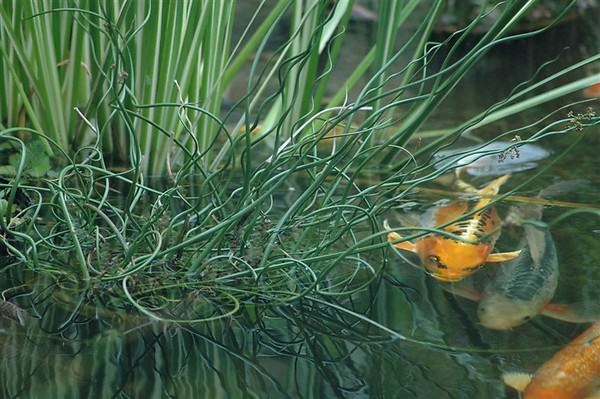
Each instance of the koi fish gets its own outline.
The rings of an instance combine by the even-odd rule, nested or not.
[[[550,232],[547,228],[527,223],[524,227],[525,236],[520,245],[521,251],[520,255],[497,270],[493,279],[486,284],[478,308],[478,317],[483,326],[491,329],[504,330],[521,325],[540,313],[553,318],[565,321],[579,323],[597,320],[597,313],[590,321],[590,316],[597,312],[586,313],[586,307],[574,304],[569,305],[549,304],[557,289],[559,274],[559,264],[555,246]],[[561,192],[573,190],[581,186],[581,181],[574,180],[556,183],[540,191],[537,198],[545,198]],[[542,220],[543,205],[525,204],[518,207],[519,218],[537,221]]]
[[[438,280],[450,282],[458,281],[472,274],[487,262],[502,262],[513,259],[519,255],[519,251],[500,253],[491,253],[495,243],[500,234],[501,223],[495,208],[489,205],[491,201],[491,197],[497,194],[501,185],[508,179],[510,175],[505,175],[491,182],[481,190],[475,191],[479,198],[472,200],[458,200],[433,209],[431,213],[425,214],[430,220],[425,219],[423,225],[430,226],[437,226],[451,223],[442,230],[460,237],[460,240],[437,234],[431,234],[419,239],[414,243],[408,241],[393,243],[403,238],[395,232],[390,232],[387,237],[394,247],[416,253],[419,257],[424,267]],[[476,212],[467,218],[460,219],[463,214]]]
[[[548,229],[528,224],[524,226],[525,237],[520,244],[521,252],[519,256],[507,263],[497,270],[495,276],[485,287],[477,312],[480,322],[486,327],[491,329],[504,330],[512,328],[524,323],[542,312],[544,307],[553,297],[557,288],[559,275],[558,258],[552,237]],[[525,204],[519,207],[522,218],[534,220],[542,220],[542,205]]]
[[[473,286],[472,281],[463,280],[457,283],[442,283],[442,288],[446,291],[454,295],[462,297],[475,302],[481,302],[483,298],[488,298],[485,307],[487,309],[485,316],[480,315],[482,311],[478,309],[478,314],[481,324],[490,329],[507,330],[520,325],[531,319],[538,314],[559,320],[572,323],[588,323],[598,319],[600,315],[600,310],[597,305],[592,306],[588,303],[583,302],[566,304],[554,303],[544,303],[539,311],[531,304],[537,301],[526,303],[512,302],[504,297],[484,297],[483,291]],[[516,315],[511,315],[513,310]]]
[[[463,284],[442,287],[447,291],[479,302],[477,314],[481,324],[489,329],[506,330],[519,326],[539,314],[568,322],[581,323],[593,321],[598,318],[598,309],[588,310],[584,304],[557,304],[549,303],[554,295],[558,284],[559,272],[558,258],[552,236],[547,228],[533,225],[524,225],[525,236],[520,245],[521,251],[519,256],[497,269],[495,275],[487,281],[482,291]],[[552,185],[539,192],[538,198],[544,198],[579,187],[582,181],[564,181]],[[518,218],[538,221],[542,219],[543,205],[526,204],[518,207]]]
[[[526,373],[511,372],[503,374],[503,379],[506,384],[524,393],[523,399],[600,399],[600,321],[597,321],[582,334],[557,353],[548,361],[541,366],[533,376]]]
[[[600,82],[591,85],[584,89],[583,94],[585,97],[590,98],[600,97]]]

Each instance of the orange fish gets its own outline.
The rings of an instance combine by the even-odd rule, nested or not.
[[[493,196],[497,194],[501,185],[508,179],[510,175],[505,175],[491,182],[481,190],[476,191],[478,198],[471,200],[460,200],[454,201],[433,210],[431,221],[426,223],[435,226],[443,225],[450,222],[448,226],[443,227],[444,231],[458,236],[463,240],[458,240],[447,236],[436,234],[431,234],[419,239],[414,243],[407,241],[392,244],[397,248],[413,252],[417,254],[425,268],[438,280],[451,282],[458,281],[472,274],[486,262],[501,262],[513,259],[518,255],[520,251],[492,254],[493,247],[500,234],[501,223],[495,208],[489,205]],[[388,235],[388,241],[395,242],[402,239],[400,235],[391,231]],[[476,212],[462,220],[461,216],[471,212]]]
[[[593,399],[600,398],[600,321],[598,321],[540,367],[533,377],[525,373],[505,373],[503,377],[506,384],[516,389],[524,392],[523,399]]]
[[[593,84],[584,89],[583,93],[585,97],[592,98],[596,97],[600,97],[600,82]]]

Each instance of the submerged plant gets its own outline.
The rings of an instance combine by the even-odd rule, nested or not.
[[[510,1],[494,5],[495,23],[471,47],[465,44],[472,30],[489,16],[484,5],[472,23],[437,43],[430,38],[444,1],[433,1],[430,8],[420,9],[418,1],[380,3],[376,44],[336,92],[329,85],[350,19],[353,1],[276,1],[260,23],[256,22],[268,3],[262,0],[238,43],[232,40],[236,2],[223,1],[169,2],[91,1],[40,3],[5,2],[0,6],[2,87],[8,94],[0,103],[0,152],[10,151],[8,181],[0,181],[2,266],[20,284],[32,287],[32,315],[42,316],[41,298],[51,297],[66,309],[61,328],[81,315],[98,313],[94,305],[119,312],[134,310],[153,320],[183,324],[227,320],[249,309],[267,308],[288,321],[293,311],[282,316],[279,308],[314,306],[338,314],[397,339],[412,340],[366,317],[348,304],[381,281],[387,260],[382,215],[408,200],[418,187],[456,168],[452,162],[440,168],[433,156],[470,131],[585,87],[600,77],[596,74],[539,94],[533,91],[600,58],[593,56],[536,82],[535,75],[501,100],[456,126],[436,132],[410,152],[406,146],[424,138],[423,130],[475,64],[495,45],[533,36],[551,28],[511,35],[511,29],[537,1]],[[597,116],[557,118],[554,113],[522,127],[497,134],[492,141],[521,137],[509,151],[553,135],[564,135],[599,122]],[[223,97],[234,78],[247,80],[245,92],[226,110]],[[416,15],[424,16],[414,32],[402,43],[395,42],[399,28]],[[291,31],[268,58],[266,50],[283,21],[289,21]],[[467,155],[507,155],[506,149],[490,149],[484,144]],[[50,155],[57,168],[47,174],[44,161],[31,162],[33,156],[46,161]],[[429,231],[405,227],[410,240]],[[572,147],[583,137],[573,135]],[[163,174],[163,181],[146,177]],[[360,77],[368,78],[359,88]],[[347,92],[358,87],[356,96]]]

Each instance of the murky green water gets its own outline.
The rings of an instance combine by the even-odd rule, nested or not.
[[[151,323],[139,315],[109,311],[87,304],[86,298],[56,296],[61,286],[35,291],[35,311],[23,327],[13,320],[0,318],[0,396],[31,398],[325,398],[508,398],[517,396],[504,387],[499,376],[506,370],[533,370],[586,327],[540,317],[511,331],[491,331],[477,324],[476,304],[449,294],[420,270],[409,266],[391,249],[385,252],[391,261],[378,282],[338,304],[419,343],[409,342],[348,314],[307,299],[292,305],[268,307],[246,302],[236,316],[226,320],[186,326]],[[541,37],[499,48],[460,86],[443,115],[430,122],[430,128],[448,127],[482,110],[518,82],[527,79],[538,64],[556,56],[561,47],[575,43],[581,44],[575,51],[565,52],[559,63],[569,63],[584,53],[595,52],[581,26],[567,25],[551,31]],[[581,214],[572,217],[553,228],[552,233],[557,247],[561,274],[556,302],[595,302],[600,292],[600,219]],[[583,142],[536,181],[515,194],[532,196],[551,182],[583,177],[587,182],[582,189],[562,195],[560,200],[591,204],[600,204],[598,131],[587,131]],[[522,125],[566,103],[566,99],[497,123],[482,133],[482,137],[492,137],[496,131]],[[506,229],[497,247],[503,250],[511,249],[519,241],[520,229]],[[561,136],[538,143],[558,155],[573,139]],[[356,24],[356,46],[366,46],[371,29],[367,23]],[[15,302],[25,301],[29,290],[17,288],[4,293]],[[527,178],[534,170],[516,173],[506,185],[512,188]],[[550,220],[565,212],[566,208],[546,207],[543,219]],[[438,195],[415,198],[425,204],[444,197]],[[27,281],[29,277],[11,270],[15,281]],[[479,176],[470,180],[479,186],[490,178]],[[1,282],[3,288],[15,287],[15,283],[9,279]],[[499,211],[504,217],[510,204],[500,204]],[[360,48],[348,52],[348,57],[362,53]],[[553,154],[540,164],[552,161]]]

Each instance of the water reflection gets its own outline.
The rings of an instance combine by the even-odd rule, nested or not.
[[[502,371],[518,369],[533,370],[584,328],[546,319],[537,319],[512,331],[504,332],[491,331],[477,324],[476,304],[445,292],[437,282],[391,253],[390,261],[378,274],[377,283],[329,307],[316,297],[308,297],[289,305],[261,306],[260,302],[246,303],[235,317],[208,323],[184,324],[153,322],[135,312],[81,305],[85,293],[62,290],[52,285],[35,285],[31,294],[7,298],[30,311],[32,317],[23,325],[12,319],[2,319],[1,351],[2,397],[149,397],[209,397],[222,398],[255,397],[293,398],[350,397],[454,398],[507,397],[500,380]],[[597,272],[586,267],[598,251],[571,253],[567,250],[586,227],[582,225],[552,231],[557,239],[560,265],[569,269],[561,279],[557,296],[564,301],[598,285]],[[364,316],[422,344],[410,343],[356,316]],[[508,246],[519,240],[519,232],[508,229],[502,244]],[[582,279],[593,277],[577,290],[563,291]],[[563,209],[551,208],[544,213],[551,219]],[[581,241],[577,248],[581,249],[590,243]],[[574,269],[569,257],[581,265]]]
[[[350,393],[360,394],[366,385],[356,361],[365,357],[357,351],[376,336],[352,319],[334,310],[324,310],[321,305],[308,299],[293,306],[262,308],[258,305],[245,307],[235,319],[190,325],[180,325],[149,321],[139,315],[116,312],[112,314],[105,309],[96,315],[90,307],[67,306],[47,303],[35,305],[41,319],[33,318],[24,326],[8,319],[2,329],[2,362],[3,397],[55,397],[68,398],[91,397],[213,397],[218,398],[247,397],[323,397],[322,395],[342,397]],[[361,301],[360,311],[373,312]],[[65,294],[55,292],[55,296],[65,300]]]

